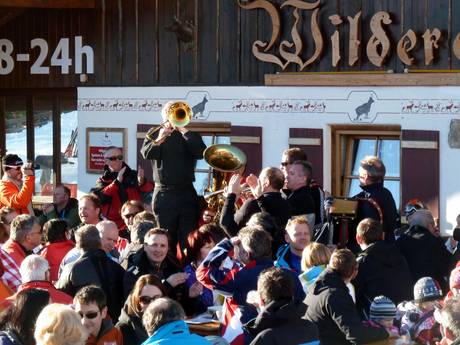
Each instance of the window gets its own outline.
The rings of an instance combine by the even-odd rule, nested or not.
[[[76,89],[64,89],[60,90],[45,89],[41,90],[0,90],[0,104],[5,104],[4,108],[0,108],[0,128],[5,128],[4,140],[0,140],[0,152],[16,153],[25,161],[33,161],[41,167],[36,172],[35,195],[52,195],[53,188],[56,184],[63,183],[70,184],[72,194],[76,195],[77,172],[76,159],[76,135],[77,123],[76,100]],[[69,145],[70,149],[66,150]]]
[[[359,186],[359,173],[360,161],[366,156],[370,155],[379,157],[383,162],[386,169],[386,173],[384,181],[384,186],[390,190],[398,208],[400,205],[400,157],[401,153],[400,142],[400,132],[399,128],[394,129],[385,127],[381,130],[377,127],[366,130],[360,129],[354,129],[350,127],[342,128],[333,126],[333,131],[334,145],[333,160],[335,175],[333,178],[333,187],[334,195],[341,196],[351,197],[359,193],[361,189]]]

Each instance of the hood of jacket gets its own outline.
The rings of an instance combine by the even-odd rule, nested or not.
[[[295,321],[300,319],[306,314],[307,306],[303,303],[295,303],[294,301],[284,300],[274,301],[268,304],[265,309],[257,317],[253,323],[253,325],[248,324],[248,329],[252,335],[256,335],[264,330],[271,328],[282,326],[283,324],[295,322]]]
[[[122,309],[117,325],[120,329],[124,325],[129,326],[133,331],[135,333],[138,340],[143,341],[149,337],[142,323],[142,318],[136,315],[132,315],[128,314],[128,308],[127,301]]]
[[[372,244],[361,253],[359,254],[358,258],[358,262],[368,259],[368,258],[377,262],[384,266],[391,267],[391,268],[400,267],[404,264],[404,258],[395,245],[382,240],[383,241],[378,241]]]

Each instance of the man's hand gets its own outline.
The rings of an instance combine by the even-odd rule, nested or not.
[[[246,182],[249,186],[253,195],[256,199],[260,197],[263,193],[263,189],[261,181],[255,176],[256,175],[251,174],[246,178]]]
[[[241,175],[237,174],[233,174],[235,175],[232,175],[229,181],[227,188],[227,193],[233,193],[237,196],[235,197],[238,198],[241,192]]]
[[[188,273],[181,272],[170,275],[166,280],[172,287],[175,287],[181,284],[185,283],[189,275]]]
[[[189,296],[190,298],[194,298],[200,296],[203,292],[203,285],[199,282],[198,281],[196,282],[190,286],[189,291]]]
[[[170,136],[174,129],[168,121],[161,129],[160,129],[158,137],[155,141],[155,143],[159,145],[160,144],[162,143]]]
[[[139,185],[143,185],[145,181],[145,173],[141,166],[138,166],[138,176],[137,174],[138,179],[138,183]]]
[[[119,172],[118,171],[117,180],[121,183],[123,181],[125,170],[126,172],[126,165],[125,167],[121,168]]]
[[[54,206],[51,202],[51,204],[48,204],[44,205],[42,209],[44,214],[46,215],[50,213],[54,210]]]
[[[232,237],[230,240],[230,241],[233,246],[237,246],[241,244],[241,242],[238,236],[234,236],[236,237]]]
[[[28,163],[22,167],[22,169],[23,175],[28,176],[33,176],[34,174],[33,165],[32,163]]]

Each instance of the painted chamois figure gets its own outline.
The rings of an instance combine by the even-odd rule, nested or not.
[[[205,109],[205,106],[208,101],[205,95],[203,99],[200,103],[199,103],[192,107],[193,117],[198,117],[198,114],[202,114],[200,115],[203,116],[203,113]]]
[[[368,118],[372,103],[374,103],[374,101],[372,97],[370,97],[367,103],[365,103],[359,106],[355,109],[356,115],[356,119],[355,117],[354,121],[360,120],[361,116],[364,114],[366,119],[367,118]]]

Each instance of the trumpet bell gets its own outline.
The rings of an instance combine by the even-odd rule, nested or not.
[[[240,169],[246,164],[247,160],[246,154],[238,148],[234,146],[226,144],[216,144],[208,147],[204,152],[204,158],[207,164],[211,166],[215,170],[223,172],[234,172]]]
[[[191,120],[193,115],[193,111],[187,103],[180,101],[170,101],[163,106],[162,112],[162,116],[164,120],[170,122],[173,127],[184,127],[189,124]]]

